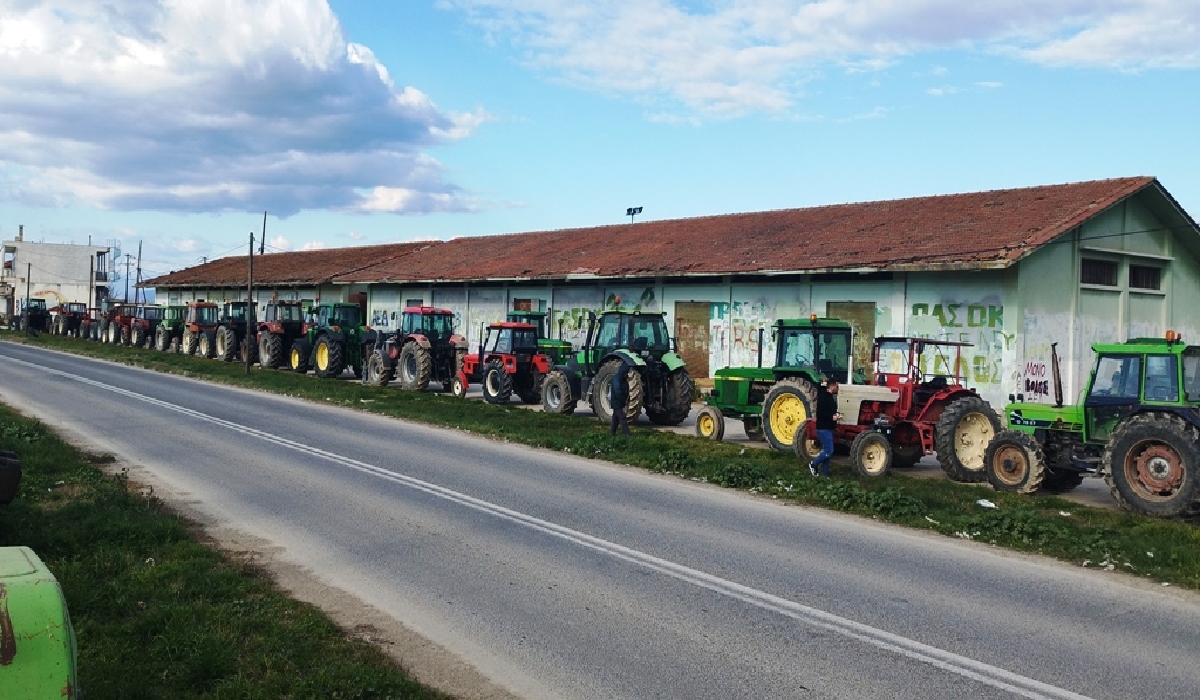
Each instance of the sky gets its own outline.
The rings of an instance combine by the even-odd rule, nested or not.
[[[1200,2],[1193,0],[547,0],[0,0],[0,238],[12,240],[23,223],[27,240],[110,244],[142,259],[143,279],[243,251],[266,224],[266,251],[296,250],[629,223],[628,207],[644,207],[638,221],[823,205],[1141,175],[1155,175],[1193,217],[1200,219]]]

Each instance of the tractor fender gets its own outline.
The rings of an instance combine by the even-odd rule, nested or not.
[[[368,329],[361,334],[361,343],[365,345],[374,345],[381,336],[383,335],[374,329]]]
[[[452,334],[449,340],[450,344],[457,349],[469,349],[467,338],[465,336],[458,334]]]
[[[406,342],[415,342],[427,350],[431,348],[431,344],[427,337],[423,334],[413,333],[407,336]]]
[[[620,358],[636,367],[643,367],[647,364],[644,358],[629,350],[625,349],[619,349],[602,358],[597,367],[614,358]]]
[[[947,406],[961,398],[971,396],[977,396],[976,392],[961,388],[951,388],[939,391],[929,398],[919,415],[915,417],[914,421],[933,423],[937,421]]]
[[[319,335],[318,338],[323,337],[328,338],[329,342],[344,343],[346,338],[344,332],[330,330]]]
[[[531,358],[531,365],[534,370],[542,374],[548,374],[551,369],[551,364],[550,359],[546,354],[538,353]]]
[[[686,362],[674,352],[668,352],[663,355],[662,361],[670,372],[677,370],[685,366]]]
[[[468,379],[469,379],[468,375],[465,370],[461,370],[457,373],[457,377],[461,382],[465,391],[470,385]]]

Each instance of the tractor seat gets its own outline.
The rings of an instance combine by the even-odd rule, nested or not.
[[[631,344],[631,349],[635,352],[639,353],[647,349],[648,345],[648,341],[646,337],[638,337],[633,340]]]
[[[948,385],[947,377],[942,376],[936,376],[928,381],[922,382],[919,386],[919,390],[925,390],[931,393],[945,389]]]

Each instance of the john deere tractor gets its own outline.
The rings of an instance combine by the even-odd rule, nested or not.
[[[567,340],[550,338],[549,320],[546,311],[514,310],[507,313],[507,322],[530,323],[536,327],[538,350],[549,358],[552,365],[564,364],[573,352],[573,345]]]
[[[757,367],[724,368],[715,373],[714,387],[705,398],[706,405],[697,416],[696,429],[699,436],[719,440],[724,436],[724,418],[741,419],[748,438],[767,441],[777,450],[791,450],[798,427],[814,416],[817,387],[822,379],[830,378],[844,384],[849,378],[852,327],[846,321],[813,317],[806,319],[779,319],[771,330],[777,350],[773,366],[762,367],[761,349],[763,345],[762,331],[759,338],[760,357]]]
[[[272,300],[267,303],[263,316],[256,325],[256,332],[250,341],[257,343],[259,364],[266,369],[277,369],[285,362],[284,349],[290,349],[294,341],[304,336],[304,314],[301,301],[281,300]]]
[[[612,410],[609,401],[609,385],[623,362],[631,365],[626,415],[630,421],[635,420],[644,408],[651,421],[660,425],[678,425],[689,415],[694,393],[694,385],[682,359],[675,353],[663,314],[611,311],[597,317],[591,313],[584,347],[563,364],[556,366],[545,379],[542,389],[543,409],[549,413],[571,414],[580,400],[589,402],[594,413],[604,422],[611,420]]]
[[[447,309],[426,306],[404,308],[399,329],[390,334],[376,334],[369,356],[365,382],[377,386],[386,386],[395,376],[403,389],[425,391],[431,381],[439,383],[444,391],[451,391],[462,368],[468,347],[466,338],[455,332],[455,313]]]
[[[154,331],[154,348],[161,352],[178,351],[181,347],[185,321],[187,313],[187,307],[183,305],[170,305],[164,307],[162,317]]]
[[[305,324],[305,333],[291,344],[289,356],[289,366],[295,372],[306,373],[311,367],[320,378],[337,378],[350,366],[358,377],[362,376],[365,355],[364,342],[368,330],[363,324],[361,308],[357,303],[328,303],[318,305],[309,310],[313,320]]]
[[[1029,493],[1040,490],[1065,491],[1079,484],[1086,473],[1103,475],[1114,499],[1124,509],[1156,517],[1189,517],[1200,515],[1200,346],[1186,346],[1179,335],[1169,330],[1164,339],[1134,339],[1118,344],[1092,344],[1096,358],[1080,405],[1064,406],[1056,348],[1051,347],[1055,405],[1024,402],[1018,394],[1005,410],[1009,430],[1001,431],[988,445],[984,458],[989,481],[996,489]]]

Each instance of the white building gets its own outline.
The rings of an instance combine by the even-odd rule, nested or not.
[[[96,306],[109,295],[109,247],[103,246],[32,242],[25,240],[22,225],[15,240],[3,241],[0,245],[2,252],[2,267],[0,271],[0,312],[9,319],[24,307],[26,298],[44,299],[49,308],[69,302],[84,302],[91,306]]]

